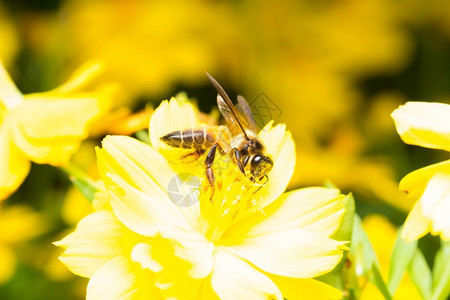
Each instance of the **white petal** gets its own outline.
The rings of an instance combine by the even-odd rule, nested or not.
[[[243,260],[237,257],[233,254],[223,247],[216,247],[214,254],[214,268],[211,277],[211,283],[214,290],[220,298],[224,300],[247,299],[283,299],[280,291],[276,285],[265,275]]]
[[[260,132],[259,135],[266,149],[266,153],[272,157],[273,161],[273,168],[268,175],[269,179],[263,191],[264,202],[262,205],[264,206],[269,204],[281,195],[285,190],[291,178],[294,171],[296,159],[295,150],[295,145],[290,132],[286,130],[286,126],[283,124],[279,124],[273,127],[273,122],[269,122]]]
[[[240,245],[226,246],[241,257],[249,261],[264,271],[274,274],[288,277],[305,278],[315,277],[326,273],[332,270],[340,260],[342,256],[342,249],[343,242],[339,242],[329,238],[324,237],[318,234],[305,231],[298,229],[289,229],[285,230],[280,230],[260,235],[245,238]]]
[[[201,122],[198,120],[197,115],[193,105],[180,95],[175,98],[173,98],[169,101],[163,101],[157,109],[153,113],[151,117],[149,129],[150,139],[153,147],[159,151],[162,149],[170,149],[171,147],[160,141],[161,137],[171,132],[186,129],[201,127]]]
[[[423,210],[423,214],[430,219],[432,224],[431,229],[433,234],[442,234],[443,239],[450,240],[450,220],[449,216],[450,208],[450,173],[438,173],[430,179],[424,192],[420,200],[421,206]]]
[[[194,228],[197,224],[197,213],[195,205],[185,207],[174,205],[175,201],[170,198],[167,191],[172,188],[173,183],[179,181],[179,175],[173,171],[163,156],[157,152],[150,146],[130,137],[122,136],[108,136],[103,141],[103,149],[98,149],[97,153],[100,172],[105,181],[108,181],[109,173],[116,174],[134,188],[147,194],[151,197],[160,201],[162,205],[171,211],[178,210],[181,214],[189,223]],[[193,192],[194,188],[187,185],[175,185],[179,189],[177,193],[183,197],[191,195],[196,196]],[[173,211],[171,214],[176,215]]]
[[[413,206],[405,222],[403,227],[401,236],[408,242],[415,240],[420,238],[429,232],[431,225],[431,221],[427,217],[423,215],[423,212],[420,200]]]
[[[16,107],[23,99],[22,95],[13,82],[8,73],[0,60],[0,104],[3,104],[6,109],[12,109]]]
[[[94,274],[90,280],[87,289],[86,300],[97,300],[102,299],[107,300],[156,299],[159,295],[158,291],[154,286],[154,278],[152,273],[148,270],[141,269],[138,264],[133,262],[128,258],[122,255],[118,255],[105,264],[96,272]]]
[[[345,196],[340,194],[339,190],[319,187],[311,187],[297,190],[284,194],[270,205],[265,208],[263,213],[266,217],[249,229],[248,235],[252,236],[282,229],[295,228],[300,228],[305,231],[312,232],[325,237],[331,236],[339,227],[341,218],[344,213],[343,200]]]
[[[406,104],[393,111],[392,116],[395,122],[398,133],[405,142],[405,143],[417,145],[430,148],[442,149],[450,151],[450,105],[441,103],[411,102],[407,102]]]
[[[114,212],[118,219],[129,228],[137,233],[147,236],[154,236],[157,232],[157,227],[173,226],[177,226],[182,228],[191,229],[191,227],[183,216],[172,203],[165,198],[161,199],[159,195],[150,195],[140,191],[130,185],[121,178],[113,174],[108,174],[103,179],[111,195],[110,202]]]
[[[93,273],[112,258],[124,252],[130,251],[134,245],[132,242],[134,238],[137,242],[137,236],[123,226],[111,212],[107,211],[98,211],[87,216],[79,222],[75,231],[59,241],[53,244],[66,249],[59,259],[74,273],[80,276],[87,277],[91,277]]]
[[[111,181],[108,185],[111,190],[111,205],[115,214],[122,223],[132,230],[142,235],[153,237],[158,236],[173,240],[182,246],[177,248],[177,256],[182,258],[191,262],[193,266],[191,272],[191,276],[197,278],[202,278],[208,275],[212,267],[212,252],[213,246],[203,235],[192,229],[180,213],[168,202],[163,202],[156,198],[150,196],[132,187],[116,176],[110,174]]]

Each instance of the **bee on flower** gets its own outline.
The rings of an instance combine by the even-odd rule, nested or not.
[[[169,101],[163,101],[151,116],[149,129],[150,145],[127,136],[107,136],[97,151],[98,166],[104,186],[96,196],[104,205],[80,221],[75,231],[55,244],[66,249],[59,259],[75,274],[90,278],[87,290],[87,299],[163,299],[167,298],[186,299],[279,299],[288,298],[341,299],[342,291],[313,278],[331,271],[341,259],[347,242],[330,238],[338,229],[345,210],[343,203],[345,197],[336,189],[314,187],[285,192],[295,166],[295,147],[292,137],[283,124],[268,123],[257,135],[265,147],[265,153],[274,163],[268,175],[271,179],[261,185],[250,178],[229,155],[213,161],[214,182],[209,179],[204,166],[194,161],[180,163],[180,157],[192,153],[192,149],[174,148],[159,139],[174,131],[205,126],[199,119],[194,106],[184,99],[173,98]],[[195,195],[191,205],[177,205],[170,196],[170,186],[174,179],[181,183],[180,174],[187,173],[200,179],[188,185],[179,185],[177,193],[183,195]],[[211,184],[216,188],[211,194]]]

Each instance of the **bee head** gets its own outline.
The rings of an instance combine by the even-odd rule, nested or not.
[[[260,182],[264,179],[264,178],[270,171],[273,167],[273,162],[271,158],[267,156],[259,154],[255,154],[251,159],[250,164],[250,171],[255,181]]]

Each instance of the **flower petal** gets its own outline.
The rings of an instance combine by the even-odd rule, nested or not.
[[[142,235],[149,236],[154,236],[157,232],[156,228],[164,226],[176,226],[189,229],[191,227],[183,216],[170,201],[161,198],[156,195],[152,195],[142,192],[128,184],[121,178],[113,174],[109,174],[103,179],[110,193],[110,203],[115,214],[122,223],[132,230]]]
[[[208,275],[212,267],[212,255],[213,245],[202,235],[193,229],[174,204],[167,199],[162,195],[149,194],[140,191],[129,184],[123,178],[111,173],[102,174],[105,183],[110,192],[110,202],[113,209],[114,213],[121,222],[130,229],[139,234],[151,237],[159,236],[173,240],[180,244],[176,255],[191,262],[193,267],[189,274],[195,278],[202,278]],[[100,169],[106,168],[100,154],[99,161]],[[151,150],[148,145],[142,144],[145,146]],[[148,185],[152,184],[151,179]],[[142,169],[138,172],[143,173]],[[145,176],[142,176],[146,181]]]
[[[415,198],[419,198],[423,193],[429,180],[436,174],[440,172],[450,172],[450,160],[442,162],[425,167],[414,171],[405,176],[399,183],[399,189],[408,193],[408,197]]]
[[[300,229],[282,229],[264,234],[244,238],[240,245],[226,246],[239,256],[249,261],[259,268],[267,272],[274,274],[288,277],[305,278],[315,277],[326,273],[332,270],[340,260],[342,256],[342,249],[345,242],[339,242],[315,233],[304,231]]]
[[[133,249],[131,255],[133,261],[140,263],[141,267],[149,269],[155,273],[156,285],[161,291],[165,298],[175,297],[177,299],[192,299],[193,295],[199,291],[202,280],[195,279],[188,275],[191,267],[189,262],[177,257],[175,249],[176,244],[169,240],[160,238],[155,238],[150,242],[137,244]]]
[[[83,64],[73,72],[68,80],[64,83],[55,89],[51,91],[44,93],[47,94],[55,94],[70,93],[77,92],[82,90],[90,83],[96,78],[98,77],[103,70],[103,65],[99,61],[91,60],[93,61],[88,61]]]
[[[115,178],[117,185],[112,187],[111,204],[116,215],[128,228],[142,235],[152,237],[159,236],[173,240],[179,244],[177,255],[182,258],[191,262],[193,267],[190,273],[193,278],[202,278],[208,275],[212,267],[212,254],[213,246],[204,236],[193,230],[177,210],[166,206],[163,202],[135,189],[119,179]]]
[[[282,229],[286,229],[301,228],[302,230],[315,233],[324,237],[329,237],[338,229],[342,217],[344,213],[343,200],[345,196],[340,194],[339,190],[320,187],[313,187],[295,190],[291,192],[285,193],[261,211],[246,218],[229,229],[223,239],[228,239],[227,244],[233,243],[236,237],[249,236],[254,236]]]
[[[280,289],[285,299],[307,299],[324,300],[341,299],[343,296],[343,292],[337,289],[332,286],[317,280],[312,279],[294,278],[277,276],[269,274],[269,277]]]
[[[410,242],[420,238],[429,232],[431,227],[431,223],[429,219],[424,216],[421,205],[419,200],[413,207],[408,216],[403,227],[401,236],[408,242]]]
[[[37,163],[48,163],[54,165],[60,165],[68,162],[70,155],[78,149],[80,142],[88,136],[88,127],[90,123],[100,112],[99,103],[97,99],[86,95],[72,98],[66,97],[64,98],[52,97],[41,98],[37,93],[36,96],[26,96],[27,101],[20,104],[15,110],[11,112],[10,118],[14,121],[14,126],[11,127],[12,137],[15,144],[29,159]]]
[[[4,67],[0,59],[0,110],[3,105],[7,109],[11,110],[17,106],[23,100],[23,96],[17,88]]]
[[[151,116],[149,128],[149,133],[152,146],[158,151],[173,149],[160,140],[161,137],[174,131],[193,128],[197,128],[201,126],[201,122],[197,119],[197,113],[193,105],[188,102],[186,96],[180,94],[168,101],[163,101]]]
[[[195,205],[185,207],[177,206],[168,195],[167,191],[174,182],[179,195],[194,195],[192,188],[187,185],[178,185],[178,176],[170,167],[164,157],[155,151],[150,146],[130,137],[122,136],[108,136],[102,141],[103,149],[97,149],[98,164],[101,175],[107,187],[115,195],[116,214],[124,222],[120,214],[119,207],[125,208],[126,206],[138,215],[142,215],[145,220],[145,214],[138,210],[144,209],[145,205],[153,205],[161,214],[165,210],[164,215],[170,214],[172,219],[166,219],[162,224],[185,224],[189,223],[191,227],[195,227],[197,223],[197,209]],[[142,194],[143,199],[134,199],[127,197],[131,202],[127,204],[119,204],[123,200],[118,196],[122,195],[126,196],[125,190],[133,194]],[[127,183],[124,187],[119,187],[117,184],[121,182]],[[156,211],[151,214],[157,218]],[[153,199],[151,203],[146,203],[149,199]],[[133,222],[133,217],[129,220]]]
[[[118,255],[107,262],[98,270],[94,274],[88,283],[86,300],[111,299],[132,300],[145,299],[160,299],[159,290],[154,286],[154,274],[148,270],[140,268],[139,264],[132,262],[129,258],[122,255]]]
[[[402,139],[406,143],[431,148],[442,149],[450,151],[450,105],[441,103],[411,102],[407,102],[405,105],[401,106],[391,114],[395,122],[397,130]]]
[[[53,243],[57,246],[62,247],[66,250],[59,258],[72,272],[80,276],[89,277],[107,262],[119,254],[129,252],[138,239],[138,236],[123,226],[111,212],[107,211],[98,211],[87,216],[79,222],[75,231],[64,238],[60,241]]]
[[[221,299],[225,300],[232,299],[283,299],[280,291],[276,285],[265,275],[261,272],[223,247],[216,247],[214,254],[214,267],[211,276],[211,283],[214,290]]]
[[[19,187],[29,172],[30,168],[30,163],[20,152],[10,140],[5,123],[0,126],[0,165],[2,166],[0,169],[0,200],[5,199]]]
[[[202,281],[199,289],[197,293],[192,299],[201,299],[216,300],[220,300],[213,288],[211,284],[211,279],[212,278],[208,277],[203,280]]]
[[[432,177],[428,183],[426,188],[420,200],[420,202],[424,216],[431,220],[431,232],[435,235],[441,235],[442,239],[446,240],[450,240],[450,219],[448,215],[450,211],[450,172],[448,173],[439,173]]]
[[[271,121],[260,131],[259,135],[266,149],[266,153],[273,159],[273,168],[268,175],[269,180],[265,186],[263,197],[265,199],[261,206],[267,205],[280,196],[285,190],[291,178],[294,171],[296,158],[295,151],[295,145],[291,134],[288,130],[287,132],[285,124],[278,124],[273,127],[273,122]]]

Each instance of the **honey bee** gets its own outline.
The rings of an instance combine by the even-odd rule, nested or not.
[[[237,165],[239,169],[246,177],[262,186],[268,181],[268,174],[271,170],[273,166],[273,160],[268,156],[264,154],[264,147],[256,133],[256,124],[250,108],[246,100],[241,96],[237,96],[238,102],[236,108],[227,94],[220,84],[208,73],[206,74],[218,93],[217,98],[218,107],[227,124],[226,126],[207,126],[200,128],[183,129],[169,133],[160,138],[164,142],[172,147],[187,149],[191,149],[194,151],[183,158],[191,157],[194,161],[208,151],[204,163],[206,170],[206,176],[210,184],[214,191],[214,173],[212,167],[217,150],[222,155],[229,155],[231,160]]]

